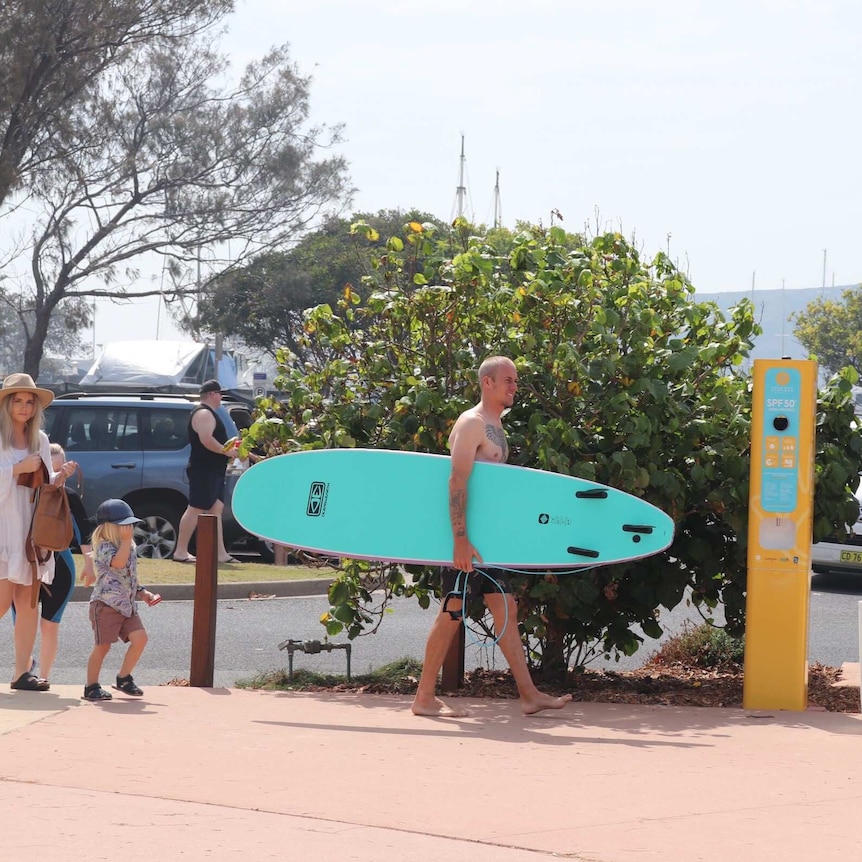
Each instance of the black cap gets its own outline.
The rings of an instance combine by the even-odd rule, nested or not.
[[[111,523],[118,525],[127,525],[141,522],[141,520],[135,516],[131,508],[125,501],[118,499],[109,499],[100,504],[97,511],[97,520],[98,524]]]
[[[218,381],[214,379],[211,379],[206,381],[201,385],[200,390],[201,395],[212,392],[222,393],[222,389]]]

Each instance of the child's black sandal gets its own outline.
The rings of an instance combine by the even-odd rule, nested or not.
[[[117,676],[116,681],[115,689],[128,695],[137,696],[142,696],[143,692],[134,682],[133,678],[130,674],[124,677]]]
[[[101,687],[99,683],[85,685],[83,698],[92,701],[99,701],[112,700],[112,695]]]

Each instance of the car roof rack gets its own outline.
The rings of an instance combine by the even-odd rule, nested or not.
[[[159,398],[182,400],[192,403],[197,403],[200,397],[198,392],[189,390],[178,390],[173,386],[164,388],[158,387],[137,386],[124,387],[120,385],[112,388],[90,387],[84,386],[66,391],[56,391],[62,387],[48,386],[54,393],[56,399],[69,400],[98,397],[111,398],[133,397],[143,400],[152,400]],[[239,403],[252,409],[255,405],[254,398],[248,396],[240,391],[225,389],[223,393],[223,402],[233,404]]]
[[[102,390],[90,391],[71,391],[56,395],[54,400],[74,400],[84,398],[135,398],[143,400],[170,399],[192,402],[197,401],[199,397],[191,393],[183,393],[152,391],[115,390]]]

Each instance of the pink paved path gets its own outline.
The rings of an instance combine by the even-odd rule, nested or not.
[[[755,862],[849,859],[862,854],[862,716],[810,711],[802,713],[575,703],[558,713],[523,718],[515,701],[471,701],[472,717],[459,720],[416,718],[409,711],[409,699],[375,695],[270,693],[226,689],[148,688],[139,701],[119,695],[107,706],[80,702],[80,687],[60,686],[45,694],[14,692],[0,688],[0,860],[259,860],[417,860],[465,862],[523,862],[564,857],[591,862]]]

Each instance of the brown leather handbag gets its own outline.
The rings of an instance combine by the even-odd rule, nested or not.
[[[27,487],[34,489],[49,481],[49,477],[47,469],[42,461],[41,468],[29,473],[22,473],[17,476],[17,485]]]
[[[68,498],[64,487],[58,487],[50,483],[50,475],[43,461],[40,469],[28,474],[19,474],[18,484],[31,488],[34,502],[34,510],[26,541],[26,554],[31,566],[32,577],[31,592],[31,607],[35,607],[38,602],[39,591],[42,585],[38,577],[38,565],[47,562],[53,552],[65,550],[69,546],[73,536],[72,518]]]

